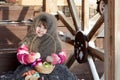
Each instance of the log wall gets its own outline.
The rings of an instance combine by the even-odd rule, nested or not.
[[[32,18],[33,18],[34,8],[35,7],[30,6],[32,7],[28,6],[14,6],[16,5],[10,6],[6,6],[2,5],[4,6],[0,6],[0,20],[11,20],[15,21],[18,20],[16,21],[22,20],[26,20]]]
[[[16,69],[19,64],[19,63],[16,57],[17,48],[19,43],[23,38],[25,36],[27,31],[27,27],[26,26],[14,25],[8,24],[10,25],[6,25],[2,26],[0,24],[0,74],[4,72],[5,72]]]

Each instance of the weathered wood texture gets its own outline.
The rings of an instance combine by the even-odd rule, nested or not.
[[[70,11],[75,27],[76,32],[77,31],[80,29],[81,29],[80,19],[78,15],[77,9],[75,5],[75,2],[72,0],[67,0]]]
[[[0,26],[0,48],[13,48],[17,47],[18,44],[21,40],[21,38],[22,40],[25,35],[27,30],[27,27],[26,26],[22,26],[16,25],[18,26]]]
[[[22,20],[26,20],[32,18],[33,18],[34,8],[31,6],[32,7],[28,6],[0,6],[0,20],[11,20],[15,21],[18,20],[18,21]]]
[[[43,11],[50,13],[55,13],[53,14],[57,13],[58,9],[57,4],[57,0],[43,0]]]
[[[3,53],[5,54],[0,54],[0,74],[1,74],[8,71],[13,70],[15,70],[19,64],[19,63],[16,57],[16,53]]]
[[[42,5],[43,4],[43,0],[18,0],[18,4],[21,5]],[[56,0],[57,2],[58,7],[59,6],[63,6],[67,5],[67,0]],[[75,0],[74,0],[76,4],[77,5],[81,5],[81,1]],[[52,1],[53,0],[51,0],[51,1]],[[28,4],[28,2],[29,2],[29,3]]]
[[[69,31],[69,33],[70,31],[72,35],[75,35],[76,34],[74,25],[73,25],[70,20],[70,23],[67,19],[67,18],[62,12],[58,11],[58,16],[61,21],[62,21]]]
[[[105,80],[119,80],[120,78],[120,63],[119,65],[120,57],[120,34],[119,36],[120,32],[120,21],[119,23],[120,15],[120,1],[118,0],[108,0],[108,4],[105,7],[105,12],[106,10],[105,15],[105,54],[106,52],[105,59]]]
[[[88,46],[88,50],[91,55],[99,59],[104,62],[104,54],[103,50],[97,49],[99,48],[94,48],[90,46]]]
[[[82,22],[81,20],[82,28],[80,29],[84,30],[84,31],[89,29],[89,0],[82,0]]]
[[[0,26],[0,74],[4,72],[8,72],[7,71],[16,69],[16,68],[19,64],[19,63],[16,57],[17,48],[19,43],[23,38],[26,34],[27,30],[27,27],[25,26],[14,25],[14,26],[9,24],[8,26]]]
[[[97,36],[100,32],[102,29],[103,31],[103,27],[105,27],[100,25],[102,25],[104,21],[104,17],[102,15],[97,21],[90,32],[88,33],[87,37],[88,41],[95,41],[95,40]]]

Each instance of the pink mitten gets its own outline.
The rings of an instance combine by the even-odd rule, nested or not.
[[[47,56],[46,61],[51,62],[51,64],[56,64],[60,63],[60,59],[57,54],[53,53],[51,56]]]
[[[66,61],[67,57],[66,52],[65,50],[61,50],[63,51],[59,53],[58,56],[59,56],[61,61],[60,64],[62,64]]]
[[[51,62],[51,64],[63,64],[66,60],[66,54],[65,50],[61,50],[63,51],[58,54],[53,53],[51,56],[47,56],[46,60],[49,62]]]

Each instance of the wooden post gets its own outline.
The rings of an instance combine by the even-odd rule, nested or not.
[[[66,0],[68,1],[68,5],[70,10],[73,21],[74,22],[76,31],[81,30],[80,21],[76,7],[75,2],[72,0]]]
[[[120,57],[120,25],[119,21],[120,17],[120,0],[108,0],[108,5],[105,6],[105,67],[104,65],[105,69],[105,80],[120,80],[120,75],[119,77],[120,71],[120,63],[119,65]]]
[[[82,30],[88,30],[89,28],[89,0],[82,0]]]
[[[43,0],[43,11],[50,13],[56,14],[58,9],[57,4],[57,0]]]
[[[114,3],[109,3],[111,2],[107,3],[110,4],[108,5],[105,6],[105,31],[104,29],[105,33],[105,48],[104,46],[105,50],[105,62],[104,66],[105,72],[105,80],[115,80],[115,51],[114,53],[115,49],[115,37],[114,39],[115,35],[115,30],[114,32],[115,26],[115,22],[113,21],[115,21],[114,17],[115,19],[114,14],[114,9],[115,11],[114,7]],[[115,1],[109,0],[113,2]],[[110,5],[111,5],[112,6],[108,6]],[[111,7],[111,11],[110,9]]]

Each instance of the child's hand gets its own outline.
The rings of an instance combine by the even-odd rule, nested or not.
[[[53,60],[52,56],[47,56],[46,61],[49,62],[53,62]]]
[[[57,55],[59,56],[61,60],[60,64],[62,64],[66,61],[67,57],[66,52],[67,51],[63,50]]]
[[[31,52],[33,53],[28,54],[27,58],[26,56],[26,61],[29,63],[33,63],[35,61],[40,58],[40,53],[35,53]]]
[[[67,58],[65,50],[63,50],[58,54],[53,53],[51,56],[47,56],[46,61],[51,62],[51,64],[63,64],[66,60],[66,56]]]
[[[51,64],[55,64],[53,65],[60,63],[60,59],[57,54],[53,53],[51,56],[47,56],[46,61],[51,62]]]

